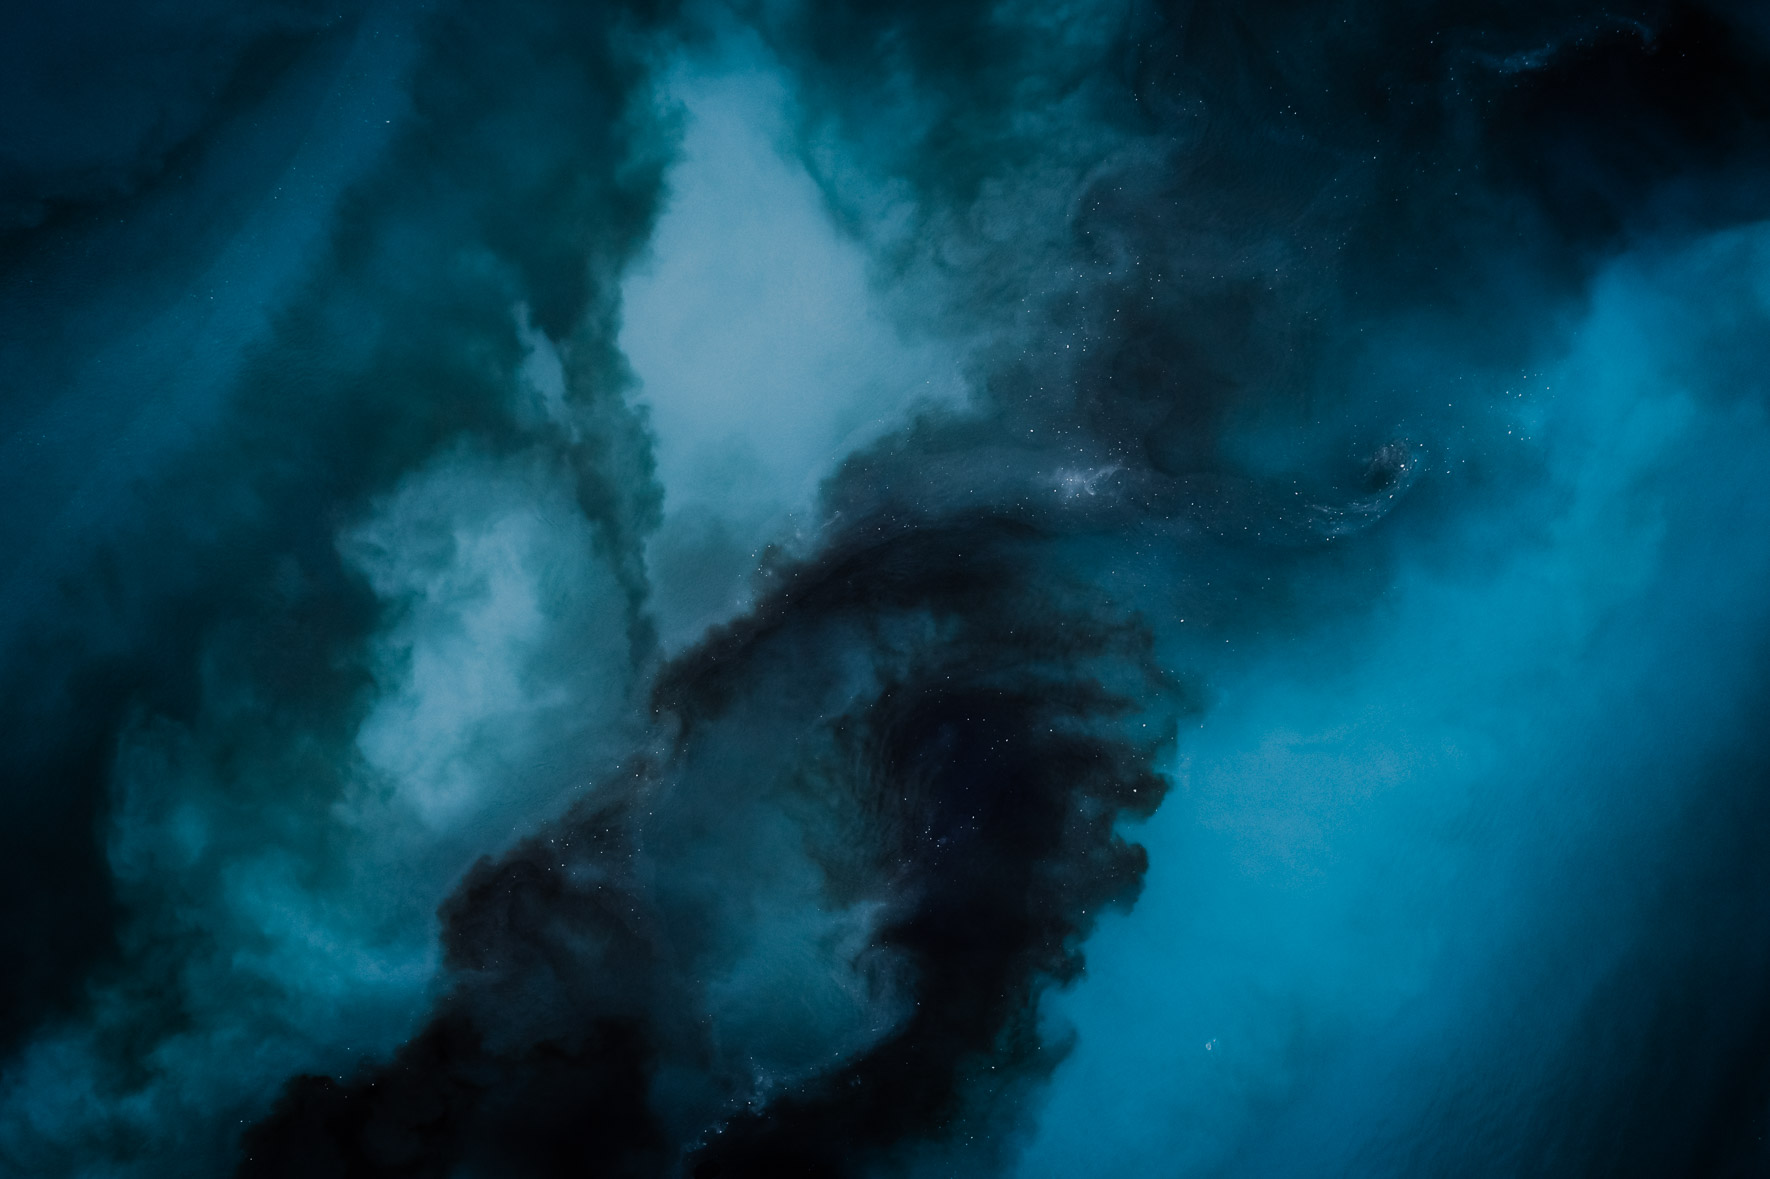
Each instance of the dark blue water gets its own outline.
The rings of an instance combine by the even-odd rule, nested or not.
[[[25,1176],[1568,1176],[1760,1175],[1770,1106],[1770,599],[1770,26],[1752,4],[1055,4],[301,3],[20,8],[0,28],[0,722],[8,784],[0,799],[0,1172]]]

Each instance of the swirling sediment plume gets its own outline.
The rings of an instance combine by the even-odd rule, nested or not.
[[[1770,456],[1770,22],[1749,3],[1020,2],[215,4],[11,16],[0,94],[0,337],[6,522],[0,933],[0,1169],[21,1175],[356,1176],[1760,1175],[1770,1096],[1765,692]]]

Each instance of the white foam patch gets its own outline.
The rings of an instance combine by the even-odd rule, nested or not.
[[[113,1143],[117,1175],[156,1174],[167,1158],[182,1157],[195,1173],[225,1167],[234,1129],[261,1116],[286,1077],[302,1072],[347,1073],[362,1055],[389,1053],[416,1028],[430,1002],[440,957],[435,911],[468,864],[554,813],[627,747],[633,723],[624,597],[573,497],[572,472],[549,447],[513,456],[447,455],[413,475],[337,542],[383,603],[388,621],[369,649],[375,695],[341,760],[336,747],[262,699],[251,679],[230,674],[225,651],[210,659],[201,718],[191,725],[146,717],[125,734],[119,753],[108,852],[121,895],[134,914],[123,945],[136,975],[177,996],[183,1026],[168,1030],[147,1055],[148,1074],[128,1092],[112,1092],[111,1040],[137,1026],[143,1015],[127,988],[98,986],[92,1018],[40,1038],[13,1062],[0,1086],[0,1158],[38,1174],[68,1173]]]
[[[683,158],[671,176],[671,200],[657,230],[649,262],[637,268],[625,287],[625,325],[620,342],[642,383],[638,399],[649,414],[665,498],[665,522],[649,548],[660,631],[667,648],[693,640],[708,624],[745,608],[758,558],[767,544],[796,545],[814,529],[819,486],[845,456],[900,423],[917,403],[962,401],[963,384],[952,356],[933,342],[911,339],[894,327],[869,279],[865,255],[831,221],[813,179],[783,149],[789,140],[789,94],[751,49],[751,60],[710,72],[679,71],[668,90],[687,114]]]
[[[394,797],[432,831],[496,817],[508,825],[562,786],[560,766],[593,766],[597,728],[606,729],[627,688],[627,653],[622,594],[598,555],[591,525],[575,507],[565,473],[543,462],[498,464],[464,457],[443,464],[411,481],[369,521],[346,535],[341,546],[383,599],[398,606],[398,620],[375,644],[376,675],[385,690],[356,737],[365,764],[391,786]]]

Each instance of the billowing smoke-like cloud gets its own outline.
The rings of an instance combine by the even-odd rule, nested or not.
[[[12,861],[16,1012],[42,1021],[9,1066],[1,1139],[10,1166],[33,1173],[87,1173],[92,1166],[226,1170],[237,1134],[291,1070],[347,1067],[354,1054],[393,1047],[422,1013],[436,956],[433,910],[474,855],[507,840],[625,750],[650,637],[639,543],[657,502],[642,426],[622,396],[629,378],[614,346],[619,265],[645,240],[670,142],[623,38],[641,37],[650,15],[577,13],[542,5],[491,13],[374,14],[359,37],[424,38],[420,50],[346,54],[329,84],[349,91],[352,68],[390,70],[405,99],[343,113],[389,127],[372,163],[334,171],[334,192],[302,192],[295,165],[257,199],[327,201],[326,225],[280,286],[260,294],[255,326],[233,357],[152,357],[135,368],[101,352],[47,416],[106,411],[104,381],[200,380],[105,452],[56,508],[80,551],[62,557],[52,536],[13,585],[26,614],[9,637],[7,699],[20,857]],[[222,261],[183,297],[233,299],[234,267]],[[221,143],[207,168],[251,167]],[[280,263],[276,243],[245,244],[260,263]],[[51,381],[66,358],[48,355],[30,377]],[[225,367],[220,395],[200,388],[211,368]]]
[[[1751,6],[1535,4],[521,4],[135,11],[108,22],[19,24],[18,54],[94,65],[24,79],[2,172],[10,483],[33,509],[7,524],[8,947],[0,1160],[22,1175],[1757,1174],[1767,1110],[1764,805],[1765,354],[1770,316],[1770,31]],[[140,41],[184,47],[141,67]]]

